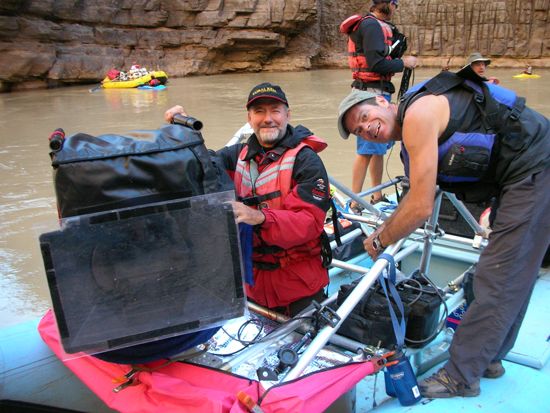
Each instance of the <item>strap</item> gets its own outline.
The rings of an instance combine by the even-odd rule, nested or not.
[[[474,101],[479,110],[482,115],[481,118],[484,125],[487,130],[495,132],[500,129],[499,121],[500,117],[500,110],[499,104],[491,95],[489,89],[485,85],[481,85],[482,89],[482,94],[476,93],[474,95]]]
[[[193,153],[198,161],[200,162],[204,176],[203,181],[204,193],[212,193],[219,192],[219,182],[217,173],[215,168],[213,164],[209,153],[204,145],[199,145],[195,146],[190,146],[189,148]]]
[[[400,349],[404,346],[406,328],[404,307],[400,297],[395,286],[396,275],[395,262],[393,256],[384,253],[379,256],[379,259],[385,259],[388,263],[388,276],[387,280],[381,272],[379,278],[379,282],[382,287],[388,303],[390,315],[396,339],[397,348]],[[401,314],[399,322],[391,301],[388,292],[388,290]]]
[[[258,254],[262,254],[266,255],[267,254],[273,254],[278,253],[282,251],[284,251],[284,249],[278,246],[274,245],[269,245],[263,244],[254,247],[254,251]]]
[[[332,197],[330,198],[331,212],[331,219],[333,224],[335,240],[338,247],[342,246],[342,245],[339,220],[338,219],[338,215],[336,206]]]
[[[446,92],[451,89],[463,83],[464,79],[454,73],[445,71],[440,73],[425,83],[424,88],[434,95],[439,95]]]
[[[406,67],[403,71],[402,78],[397,98],[398,103],[407,91],[409,89],[410,81],[411,76],[413,72],[413,69],[407,68]]]
[[[514,105],[511,109],[509,116],[509,118],[515,121],[519,120],[519,118],[521,114],[525,108],[526,99],[523,97],[517,97],[515,101]]]
[[[326,268],[330,267],[332,260],[333,256],[332,255],[332,251],[330,245],[330,241],[325,231],[323,230],[320,237],[321,253],[322,264],[324,268]]]
[[[244,198],[240,198],[241,202],[248,206],[256,206],[261,204],[261,203],[281,196],[281,191],[277,190],[263,195],[258,195]]]
[[[253,261],[253,267],[258,269],[261,270],[272,271],[280,268],[281,266],[279,262],[275,262],[271,263],[269,262]]]

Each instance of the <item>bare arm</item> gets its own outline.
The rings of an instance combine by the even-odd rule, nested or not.
[[[417,228],[431,215],[435,194],[438,159],[438,139],[445,129],[449,120],[449,104],[445,97],[429,95],[421,98],[412,105],[405,116],[403,128],[403,142],[409,154],[409,164],[410,190],[391,217],[364,242],[365,248],[374,259],[377,255],[372,245],[372,239],[377,235],[385,247],[407,236]]]

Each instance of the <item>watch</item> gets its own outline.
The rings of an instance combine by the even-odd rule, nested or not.
[[[372,245],[375,251],[378,253],[382,252],[385,248],[382,243],[380,239],[379,234],[378,234],[373,238],[372,243]]]

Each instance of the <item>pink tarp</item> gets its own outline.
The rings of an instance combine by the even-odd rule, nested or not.
[[[257,401],[263,396],[260,406],[264,413],[303,412],[321,412],[328,408],[336,399],[349,390],[364,377],[378,371],[381,367],[376,361],[353,363],[320,371],[281,385],[274,386],[266,392],[260,382],[215,369],[184,363],[176,362],[152,371],[139,371],[135,377],[138,384],[124,388],[118,394],[112,390],[119,384],[115,381],[130,371],[132,366],[105,362],[90,356],[68,359],[68,355],[63,351],[53,313],[49,310],[39,323],[38,330],[43,340],[73,373],[77,376],[109,407],[124,413],[144,413],[148,412],[163,413],[243,413],[248,411],[237,399],[237,393],[242,390]],[[147,365],[147,367],[155,367],[155,362]]]

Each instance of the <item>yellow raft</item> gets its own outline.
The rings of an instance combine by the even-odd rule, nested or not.
[[[159,80],[161,84],[165,84],[167,80],[167,74],[163,71],[153,71],[137,78],[123,81],[119,80],[112,80],[107,77],[102,81],[102,88],[135,88],[139,86],[148,84],[153,77]]]
[[[513,78],[520,79],[533,79],[540,78],[540,75],[534,74],[530,74],[522,73],[520,74],[514,75]]]

